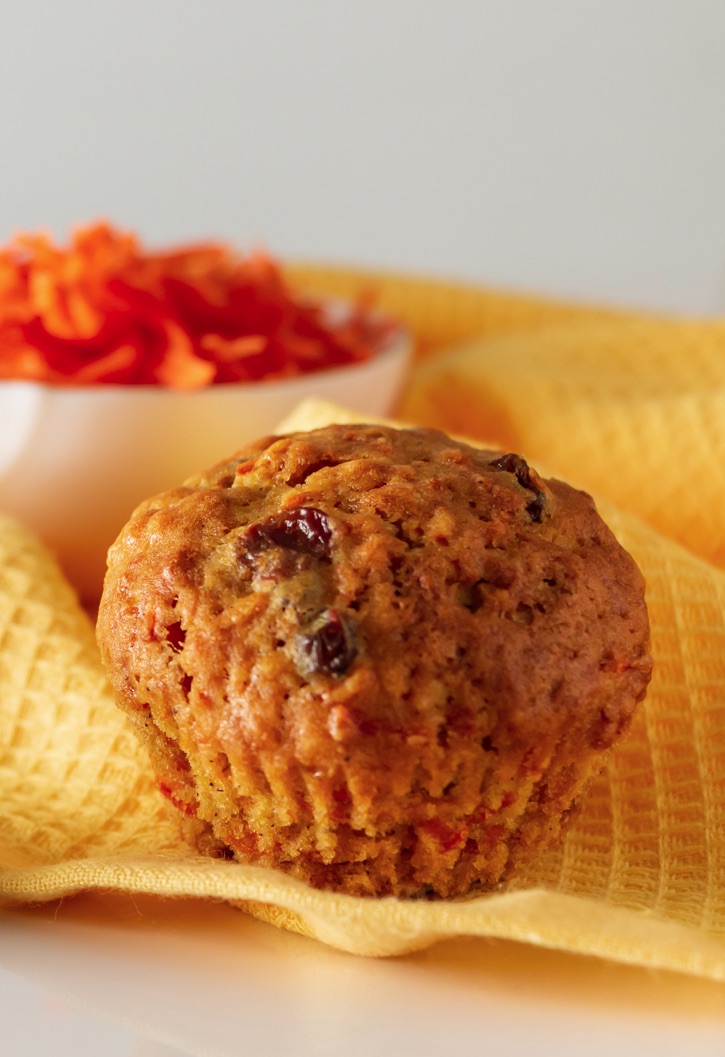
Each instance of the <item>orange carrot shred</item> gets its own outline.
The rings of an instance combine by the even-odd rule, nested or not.
[[[0,379],[40,381],[58,385],[145,384],[192,390],[212,384],[291,377],[303,373],[366,360],[375,355],[395,330],[394,324],[372,313],[370,291],[362,291],[356,305],[342,319],[334,319],[324,304],[292,290],[278,262],[262,251],[240,257],[224,244],[200,243],[161,252],[146,251],[135,236],[102,222],[75,231],[66,248],[57,247],[45,233],[19,235],[0,251]]]

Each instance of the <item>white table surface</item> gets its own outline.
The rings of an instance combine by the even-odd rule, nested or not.
[[[439,944],[423,952],[397,959],[359,959],[248,918],[240,912],[215,904],[95,894],[52,905],[0,912],[0,1010],[3,1057],[168,1057],[173,1054],[233,1057],[363,1057],[504,1054],[508,1057],[610,1057],[614,1053],[651,1057],[722,1057],[725,1052],[725,995],[723,985],[671,973],[622,966],[508,942],[460,939]]]

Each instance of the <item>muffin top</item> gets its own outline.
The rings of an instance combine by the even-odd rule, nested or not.
[[[649,636],[641,573],[600,518],[590,497],[557,480],[542,480],[520,456],[476,449],[432,430],[335,425],[313,431],[263,439],[205,473],[139,507],[112,549],[98,624],[100,640],[120,702],[131,710],[150,701],[161,729],[188,755],[204,747],[221,754],[232,771],[253,752],[273,789],[271,770],[293,764],[343,800],[352,786],[367,827],[382,825],[391,798],[414,790],[423,804],[453,784],[470,784],[470,803],[478,802],[486,759],[529,756],[532,768],[546,766],[542,757],[606,749],[626,727],[650,677]]]

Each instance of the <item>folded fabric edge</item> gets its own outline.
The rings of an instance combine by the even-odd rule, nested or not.
[[[600,319],[623,320],[647,318],[668,320],[688,317],[645,307],[607,302],[603,300],[551,294],[540,289],[467,278],[431,269],[406,269],[382,267],[331,260],[310,260],[290,258],[282,261],[283,270],[290,280],[319,295],[353,296],[362,291],[366,293],[372,289],[384,305],[391,301],[397,304],[419,299],[428,307],[431,297],[435,297],[434,309],[440,312],[442,299],[460,310],[474,304],[488,310],[484,319],[489,324],[491,315],[495,324],[501,317],[507,321],[513,314],[521,315],[523,327],[528,324],[532,315],[537,320]]]
[[[725,939],[677,922],[662,920],[652,913],[608,905],[589,898],[537,889],[497,893],[462,902],[403,901],[390,898],[371,900],[315,890],[296,880],[267,869],[202,859],[160,860],[151,858],[134,860],[78,860],[30,869],[4,871],[0,876],[0,901],[7,906],[51,901],[89,890],[110,889],[126,893],[209,899],[228,902],[261,919],[311,937],[350,954],[375,957],[403,955],[458,936],[506,939],[637,966],[680,972],[725,982]]]

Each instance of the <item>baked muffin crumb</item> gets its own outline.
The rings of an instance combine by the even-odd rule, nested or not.
[[[119,701],[148,746],[160,785],[202,850],[282,870],[319,887],[368,896],[453,897],[498,885],[558,838],[570,814],[629,723],[650,679],[649,633],[642,577],[584,494],[556,480],[542,480],[520,455],[475,449],[431,430],[338,425],[262,440],[178,488],[139,506],[112,549],[98,621],[99,643]]]

